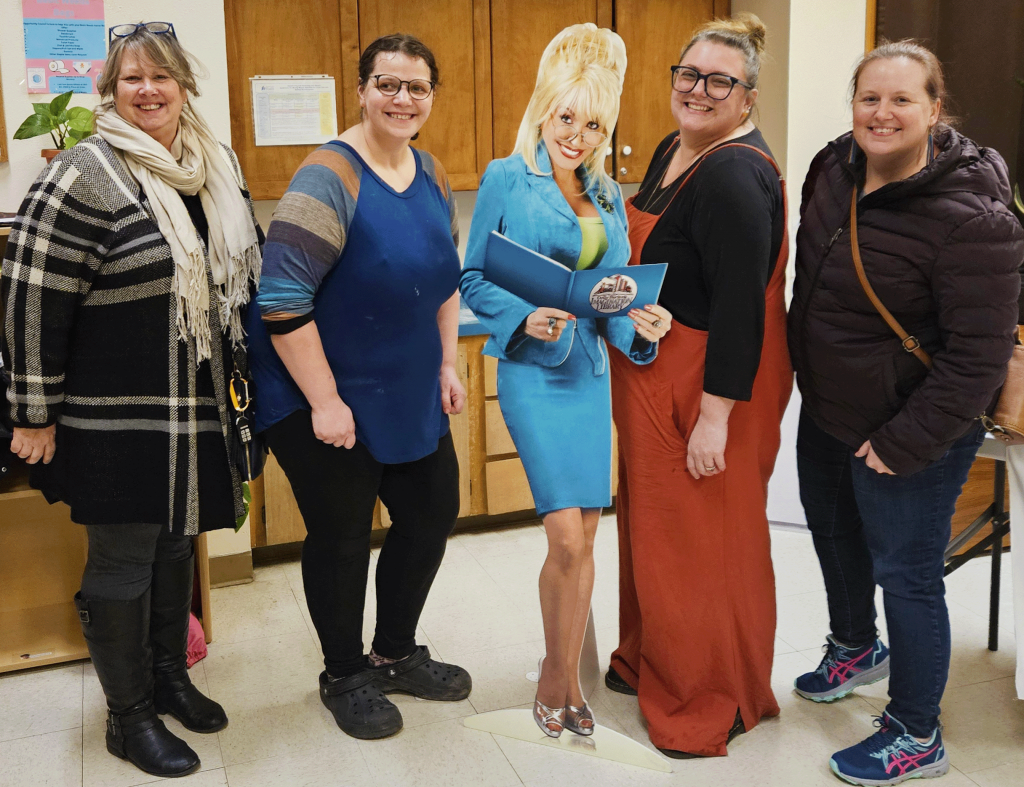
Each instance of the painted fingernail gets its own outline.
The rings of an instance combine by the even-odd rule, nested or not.
[[[577,319],[575,315],[572,315],[570,314],[567,319],[570,320],[575,320]]]

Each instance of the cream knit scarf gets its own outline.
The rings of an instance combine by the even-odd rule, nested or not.
[[[222,330],[229,334],[233,345],[239,345],[244,335],[239,308],[249,301],[249,281],[258,284],[262,258],[252,217],[241,191],[242,183],[227,154],[198,113],[187,103],[180,116],[179,131],[169,151],[153,138],[122,118],[113,107],[95,118],[96,131],[108,143],[122,153],[130,171],[148,197],[160,231],[170,245],[175,266],[174,286],[177,297],[177,325],[180,339],[196,338],[197,362],[211,357],[210,295],[202,243],[179,193],[199,196],[209,227],[209,260]]]

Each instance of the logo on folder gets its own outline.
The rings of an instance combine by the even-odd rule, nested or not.
[[[601,313],[612,313],[620,311],[628,306],[635,300],[638,290],[637,284],[632,277],[622,274],[616,274],[601,279],[590,292],[589,301],[592,308]]]

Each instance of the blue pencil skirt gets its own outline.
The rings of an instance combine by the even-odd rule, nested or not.
[[[611,402],[608,370],[595,377],[592,361],[578,341],[572,348],[566,361],[556,368],[499,360],[497,376],[499,405],[526,472],[538,515],[566,508],[603,508],[611,505]]]

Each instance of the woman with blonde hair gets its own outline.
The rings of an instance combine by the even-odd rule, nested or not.
[[[29,191],[7,246],[0,291],[7,308],[2,358],[12,377],[7,403],[15,427],[12,450],[30,463],[44,463],[32,476],[48,497],[68,503],[73,521],[87,526],[88,558],[76,602],[89,653],[107,702],[106,748],[154,777],[182,776],[201,767],[194,749],[166,728],[157,714],[170,714],[192,733],[215,733],[228,723],[223,708],[192,685],[185,664],[194,569],[192,536],[211,529],[232,527],[243,512],[242,481],[228,457],[228,381],[243,341],[242,315],[261,267],[260,233],[237,159],[214,135],[191,102],[199,94],[193,60],[178,41],[170,22],[115,25],[98,89],[103,100],[95,118],[96,133],[54,159]]]
[[[568,27],[551,41],[542,56],[536,86],[521,125],[512,157],[491,162],[482,180],[474,214],[461,284],[463,297],[492,335],[483,352],[498,358],[498,393],[501,410],[525,467],[538,514],[543,518],[549,549],[539,580],[546,647],[534,711],[535,720],[547,736],[558,737],[565,726],[580,735],[592,735],[595,719],[583,696],[578,677],[581,651],[594,579],[593,544],[601,508],[611,504],[611,414],[605,339],[638,363],[650,363],[671,323],[668,313],[654,304],[611,319],[582,319],[544,304],[532,304],[485,280],[482,273],[486,240],[492,229],[572,269],[624,266],[630,253],[624,207],[619,187],[602,171],[617,117],[627,57],[620,36],[589,23]]]
[[[766,29],[754,15],[743,15],[709,23],[698,29],[671,70],[671,109],[678,126],[657,149],[640,190],[628,205],[633,264],[669,262],[660,302],[678,322],[652,365],[638,368],[613,354],[613,408],[621,444],[617,513],[620,536],[620,640],[605,682],[611,689],[638,695],[652,742],[671,757],[724,755],[729,739],[779,711],[770,683],[775,627],[775,592],[766,509],[767,487],[780,443],[780,424],[793,385],[785,332],[784,274],[788,255],[784,187],[767,145],[751,120]]]

